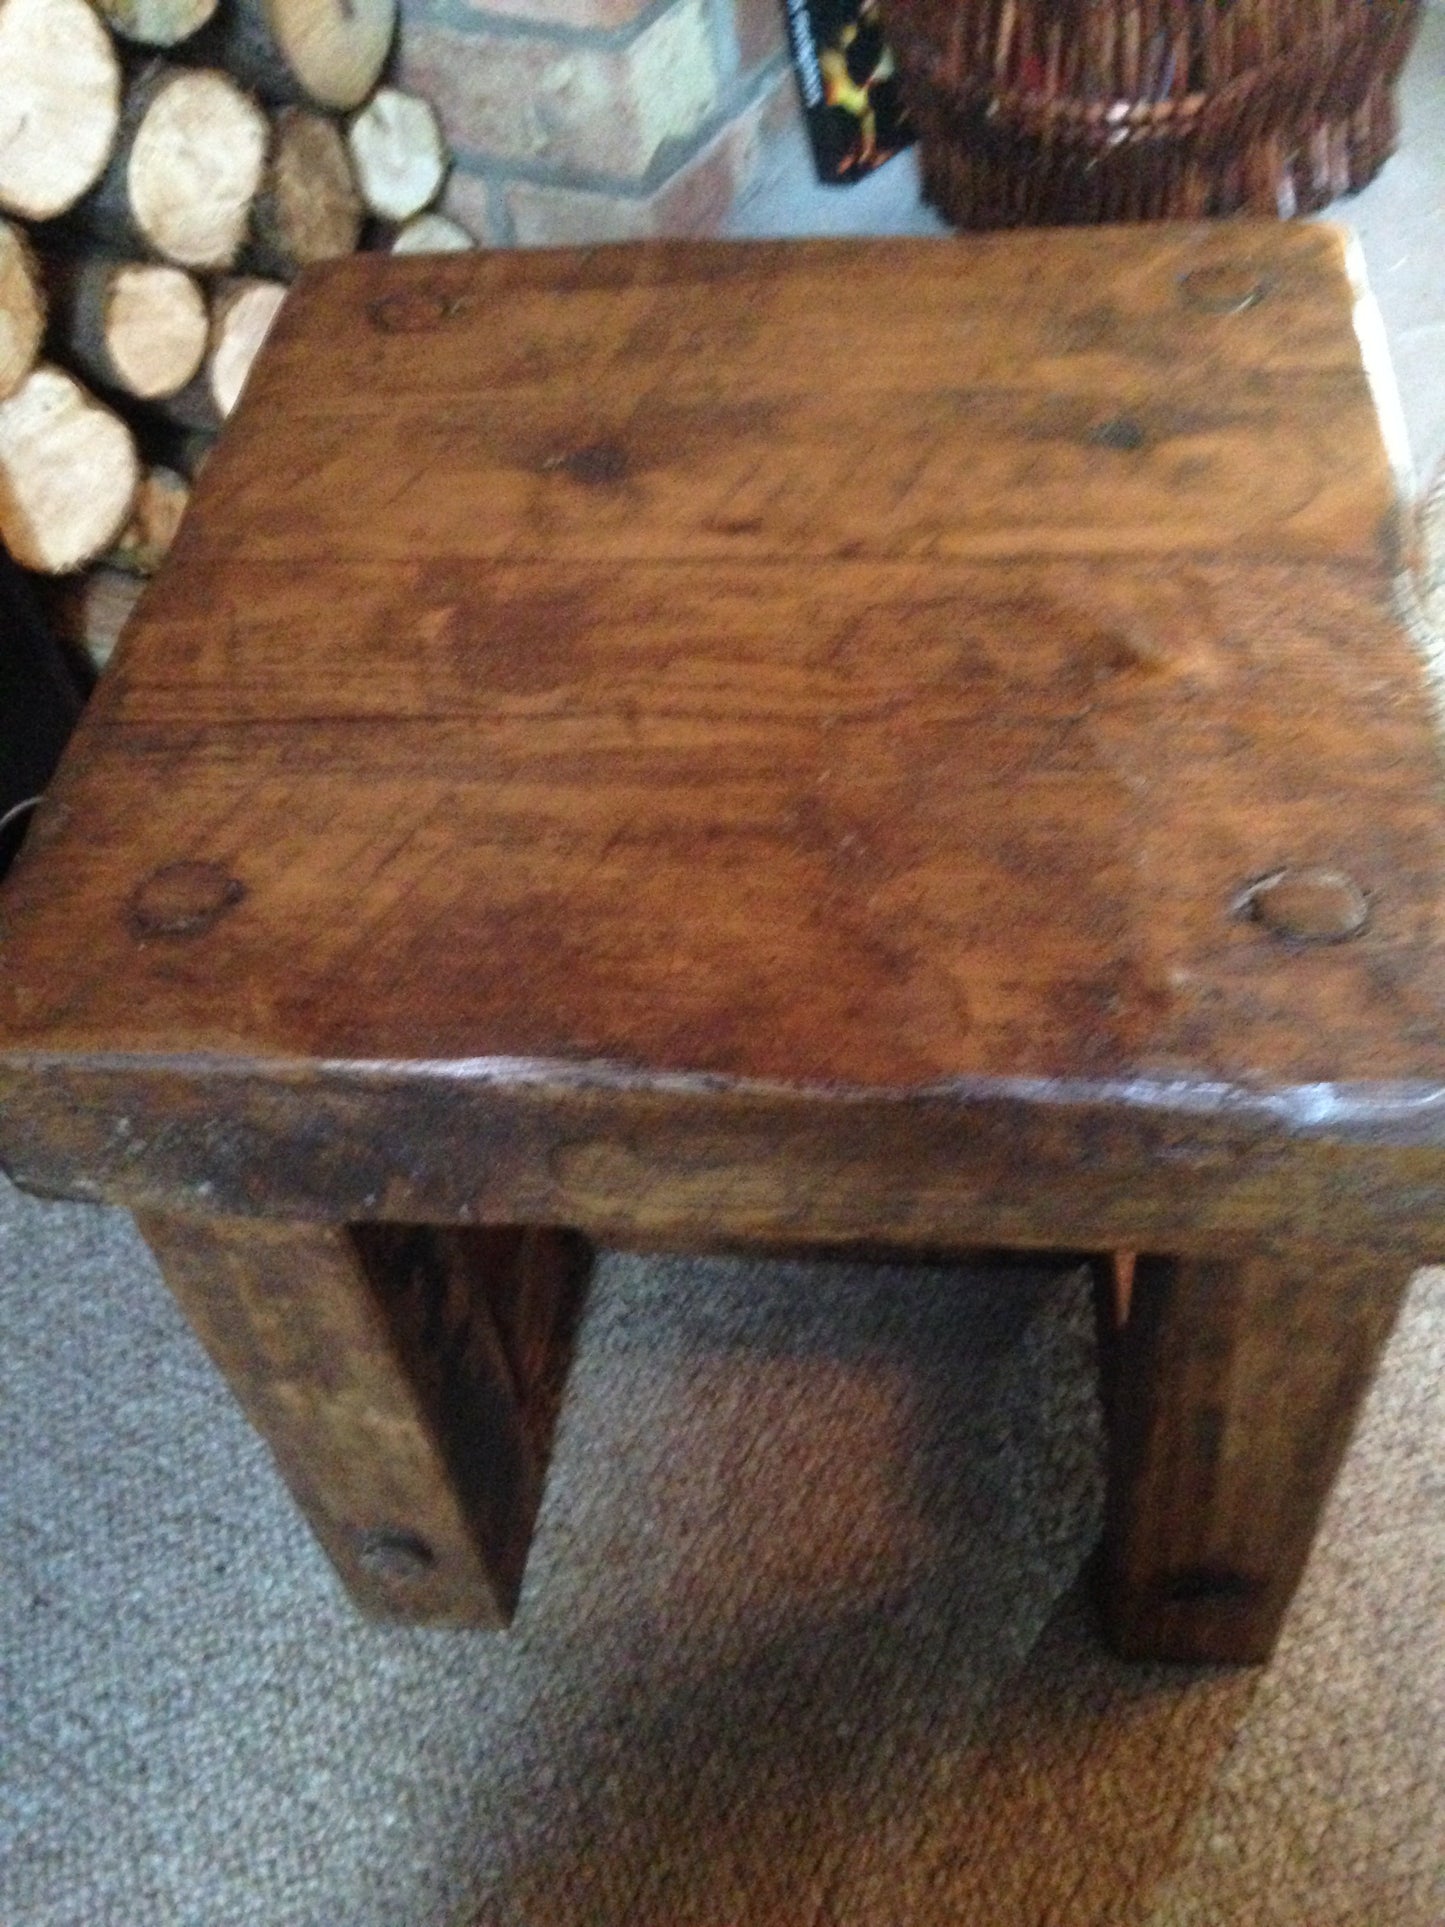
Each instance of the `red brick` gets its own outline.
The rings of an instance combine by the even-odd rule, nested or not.
[[[782,0],[732,0],[731,11],[738,52],[739,68],[749,73],[786,50],[787,43]]]
[[[670,179],[652,196],[656,234],[675,236],[709,236],[720,231],[755,170],[758,158],[759,115],[755,105],[728,125],[694,160]]]
[[[702,0],[682,0],[620,48],[596,48],[532,37],[457,30],[415,23],[403,38],[400,83],[432,99],[452,144],[466,155],[639,181],[664,145],[692,136],[716,108],[718,79]]]
[[[500,245],[504,238],[494,191],[485,178],[455,167],[449,177],[439,205],[444,213],[467,229],[481,245]]]
[[[760,133],[763,144],[790,133],[803,119],[803,109],[796,80],[791,69],[787,68],[779,76],[761,102],[761,118]]]
[[[505,191],[519,245],[551,245],[670,236],[704,237],[721,231],[756,167],[761,138],[776,116],[779,88],[775,86],[727,125],[676,174],[648,197],[633,197],[514,181]]]
[[[517,245],[524,247],[577,244],[648,238],[653,232],[650,200],[594,191],[515,181],[505,191]]]
[[[468,0],[477,11],[521,20],[547,28],[617,30],[631,23],[649,4],[649,0]]]

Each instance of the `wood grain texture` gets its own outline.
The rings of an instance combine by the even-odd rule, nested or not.
[[[512,1617],[538,1504],[586,1261],[585,1246],[561,1233],[435,1232],[413,1227],[318,1227],[144,1214],[139,1224],[170,1286],[249,1418],[265,1436],[282,1474],[358,1606],[375,1614],[434,1623],[503,1625]],[[533,1307],[519,1345],[517,1306]]]
[[[1351,318],[1354,299],[1336,234],[1241,226],[933,242],[691,244],[491,254],[474,266],[433,262],[389,271],[361,257],[314,279],[273,345],[251,407],[252,453],[233,456],[227,506],[246,522],[251,557],[386,560],[785,561],[807,582],[804,557],[930,560],[1190,554],[1377,561],[1395,513]],[[309,465],[279,494],[262,479],[263,417],[307,449]],[[1264,294],[1242,313],[1211,312],[1226,267],[1230,285]],[[219,560],[227,522],[218,518],[196,555]],[[356,492],[349,514],[335,500],[339,480]]]
[[[1261,1254],[1243,1263],[1140,1258],[1134,1271],[1128,1317],[1115,1333],[1105,1381],[1109,1436],[1109,1481],[1103,1569],[1105,1619],[1113,1642],[1125,1657],[1201,1661],[1262,1661],[1269,1657],[1303,1568],[1323,1504],[1348,1443],[1352,1424],[1409,1281],[1409,1268],[1352,1253],[1325,1257]]]
[[[156,255],[188,269],[223,270],[231,267],[245,237],[249,207],[260,186],[271,127],[254,101],[222,70],[183,67],[155,58],[133,71],[127,83],[119,133],[104,175],[76,211],[77,223],[126,254]]]
[[[1215,1251],[1272,1236],[1445,1251],[1445,1038],[1441,962],[1442,817],[1423,674],[1391,610],[1397,500],[1352,319],[1357,293],[1335,234],[1242,225],[931,243],[688,245],[339,264],[304,278],[275,328],[171,557],[109,672],[0,908],[0,1151],[22,1179],[143,1204],[322,1217],[568,1222],[607,1235],[862,1238]],[[1296,867],[1346,873],[1369,907],[1351,942],[1292,944],[1249,914],[1250,886]],[[157,919],[146,903],[191,890],[191,909]]]

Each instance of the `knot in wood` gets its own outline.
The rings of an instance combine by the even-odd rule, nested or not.
[[[1091,444],[1123,452],[1134,452],[1143,447],[1147,439],[1147,433],[1143,425],[1134,417],[1122,413],[1091,429],[1088,438]]]
[[[434,290],[419,289],[381,297],[371,302],[366,311],[369,322],[379,332],[390,334],[420,333],[439,327],[461,312],[465,304],[461,297],[445,295]]]
[[[1234,263],[1191,269],[1180,278],[1180,293],[1185,303],[1199,312],[1211,315],[1232,315],[1245,312],[1260,304],[1266,297],[1270,287],[1269,278],[1246,266]]]
[[[1338,943],[1357,935],[1366,925],[1369,915],[1369,902],[1357,885],[1342,873],[1327,869],[1283,870],[1251,886],[1240,902],[1244,913],[1276,935],[1297,943]]]
[[[561,471],[583,486],[606,487],[615,485],[626,479],[629,471],[629,461],[626,449],[611,440],[600,440],[547,458],[543,466],[547,471]]]
[[[246,894],[244,884],[218,864],[200,861],[182,861],[157,868],[138,885],[130,900],[129,921],[133,934],[140,938],[191,937],[205,933]]]
[[[428,1577],[436,1565],[436,1556],[429,1544],[417,1534],[399,1529],[374,1529],[361,1532],[356,1556],[364,1569],[382,1578],[416,1582]]]

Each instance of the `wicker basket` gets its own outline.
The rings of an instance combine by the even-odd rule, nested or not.
[[[1393,88],[1418,26],[1421,0],[885,0],[890,36],[922,142],[924,193],[954,225],[970,228],[1312,211],[1370,180],[1394,147],[1396,124]]]

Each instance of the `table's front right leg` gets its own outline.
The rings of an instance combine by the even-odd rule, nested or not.
[[[541,1491],[575,1318],[590,1259],[585,1243],[569,1233],[544,1230],[319,1225],[246,1219],[203,1219],[146,1213],[138,1221],[170,1287],[252,1422],[267,1440],[280,1470],[356,1603],[371,1614],[414,1621],[498,1626],[513,1615]]]
[[[1125,1657],[1198,1661],[1267,1660],[1305,1564],[1319,1518],[1382,1347],[1393,1325],[1412,1268],[1398,1258],[1299,1252],[1232,1260],[1142,1257],[1122,1277],[1104,1278],[1104,1402],[1109,1448],[1103,1575],[1105,1619],[1112,1641]]]

